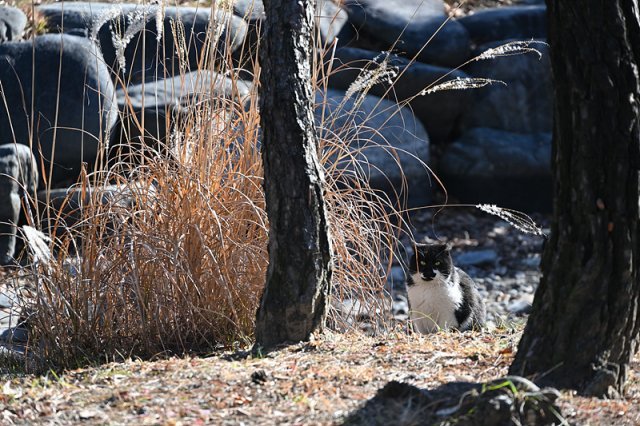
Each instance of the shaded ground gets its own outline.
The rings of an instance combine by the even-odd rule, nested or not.
[[[385,337],[373,338],[356,334],[346,335],[329,334],[321,341],[297,345],[271,353],[261,358],[243,356],[242,352],[227,352],[206,358],[171,359],[152,362],[129,361],[39,378],[29,377],[5,380],[0,395],[0,424],[274,424],[285,425],[308,424],[340,424],[350,412],[360,407],[390,380],[409,383],[422,388],[433,388],[450,381],[486,381],[505,375],[521,331],[504,329],[489,333],[445,333],[423,337],[394,333]],[[633,425],[640,423],[640,377],[636,358],[630,384],[629,399],[604,401],[574,397],[563,392],[560,403],[572,424]]]

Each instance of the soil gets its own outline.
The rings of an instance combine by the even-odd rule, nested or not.
[[[202,358],[173,358],[151,362],[131,361],[72,371],[59,375],[5,379],[0,396],[0,424],[83,424],[190,425],[207,424],[230,425],[256,424],[267,425],[318,425],[341,424],[349,414],[360,408],[391,380],[409,383],[424,389],[432,389],[446,382],[480,382],[504,376],[512,359],[521,331],[516,328],[490,332],[442,333],[426,336],[412,335],[396,332],[378,337],[370,337],[359,334],[324,334],[320,340],[295,345],[260,356],[253,356],[241,351],[229,351]],[[633,363],[628,398],[619,400],[602,400],[578,397],[563,391],[558,403],[569,424],[616,425],[640,425],[640,378],[637,358]],[[398,413],[396,424],[411,424],[400,419],[408,413]]]

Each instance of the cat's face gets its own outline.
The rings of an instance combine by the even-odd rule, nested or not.
[[[438,277],[447,280],[451,273],[453,267],[450,252],[450,247],[445,244],[417,244],[415,253],[412,257],[409,264],[410,273],[415,276],[419,276],[424,281],[432,281]]]

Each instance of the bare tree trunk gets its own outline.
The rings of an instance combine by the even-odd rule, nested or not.
[[[639,329],[638,304],[640,297],[638,270],[640,264],[639,207],[640,132],[638,127],[640,91],[638,64],[640,44],[640,21],[637,0],[602,0],[583,2],[548,0],[549,38],[555,89],[555,114],[553,159],[555,191],[553,228],[542,261],[543,277],[536,295],[532,311],[510,373],[538,376],[540,382],[597,396],[612,395],[622,391],[627,375],[629,361],[638,348]]]
[[[269,261],[266,286],[257,315],[256,344],[268,348],[280,343],[307,340],[313,331],[323,328],[331,276],[331,250],[327,218],[323,196],[323,175],[317,153],[317,133],[314,125],[311,62],[313,52],[312,35],[314,20],[314,2],[306,0],[265,0],[265,32],[260,51],[261,73],[261,118],[266,200],[267,211],[270,224],[269,241]]]

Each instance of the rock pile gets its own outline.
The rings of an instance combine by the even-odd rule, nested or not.
[[[545,6],[539,2],[521,1],[522,5],[483,10],[460,18],[449,18],[443,0],[319,0],[316,12],[328,86],[317,93],[319,131],[334,135],[347,123],[355,122],[358,130],[340,140],[355,154],[372,187],[396,197],[405,177],[409,187],[405,192],[410,206],[427,205],[435,188],[427,165],[441,177],[451,196],[463,202],[493,202],[526,210],[543,210],[549,208],[550,183],[551,81],[547,45],[534,45],[541,54],[501,57],[493,61],[475,60],[482,52],[518,40],[545,41]],[[99,147],[165,140],[189,112],[193,99],[225,98],[240,104],[254,90],[250,66],[255,59],[265,12],[260,0],[235,0],[230,8],[165,7],[152,5],[69,2],[39,5],[37,9],[50,33],[20,42],[27,20],[20,10],[0,5],[0,144],[18,144],[30,146],[36,168],[42,171],[37,186],[64,187],[76,180],[82,167],[90,170],[100,156]],[[486,78],[501,81],[476,90],[428,91],[438,84],[467,78]],[[224,64],[226,69],[241,69],[242,80],[215,73]],[[15,223],[14,211],[0,212],[0,221]],[[341,105],[346,114],[336,113],[336,105]],[[16,154],[7,151],[9,163]],[[144,132],[135,126],[144,121]]]

